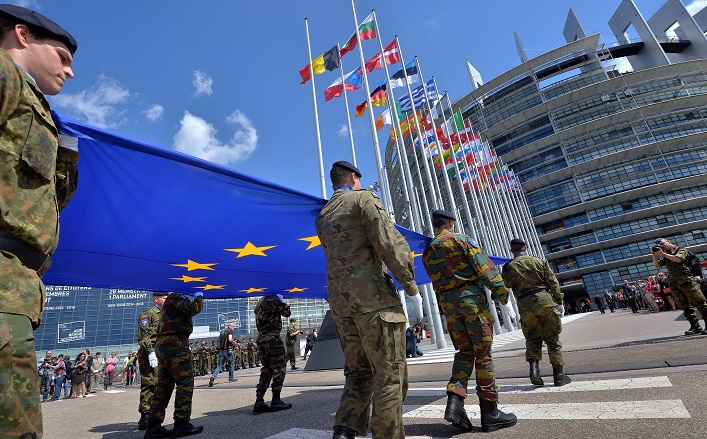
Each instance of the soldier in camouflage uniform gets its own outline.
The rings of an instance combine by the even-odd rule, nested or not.
[[[204,430],[202,426],[195,427],[190,422],[194,380],[188,339],[193,330],[193,324],[192,317],[198,314],[203,308],[202,292],[197,292],[193,301],[187,295],[180,293],[171,293],[165,300],[159,325],[155,350],[159,362],[157,370],[158,377],[155,392],[152,399],[146,434],[143,438],[148,439],[169,437],[170,432],[161,425],[165,417],[165,412],[173,391],[176,386],[174,417],[174,428],[171,432],[171,437],[175,438],[199,433]]]
[[[215,340],[214,342],[213,340],[209,350],[210,354],[210,368],[209,373],[213,373],[215,370],[218,364],[218,350],[215,344]]]
[[[168,293],[160,292],[152,293],[154,305],[141,313],[138,318],[138,328],[137,337],[139,348],[137,354],[141,379],[140,386],[139,411],[141,415],[138,425],[138,430],[145,430],[147,427],[147,421],[151,402],[154,392],[157,379],[156,369],[157,359],[154,349],[156,343],[157,331],[161,315],[161,310]]]
[[[47,17],[25,8],[3,3],[0,7],[0,191],[0,290],[0,332],[3,336],[0,355],[0,437],[40,438],[43,433],[40,400],[40,390],[33,333],[40,325],[46,294],[41,278],[48,268],[58,243],[59,213],[73,196],[78,180],[77,166],[79,154],[76,139],[58,135],[49,104],[44,95],[58,95],[66,79],[75,77],[71,67],[77,43],[71,35]]]
[[[210,356],[210,352],[205,340],[202,340],[200,344],[201,348],[200,371],[200,376],[205,376],[208,372]]]
[[[258,330],[257,343],[260,353],[262,364],[259,382],[256,388],[256,401],[254,406],[253,413],[258,414],[270,411],[277,411],[289,409],[293,406],[281,400],[281,390],[285,379],[286,369],[285,351],[280,334],[282,327],[282,317],[287,317],[291,315],[290,307],[282,301],[282,297],[277,295],[269,295],[261,298],[256,305],[254,311],[256,318],[256,326]],[[264,396],[272,380],[272,399],[270,407],[264,401]]]
[[[675,302],[684,312],[685,317],[691,325],[690,329],[684,333],[688,335],[707,334],[707,301],[687,264],[689,253],[686,249],[678,246],[663,238],[655,239],[656,246],[651,249],[653,263],[656,268],[667,267],[671,291]],[[705,323],[704,332],[699,323],[695,308],[699,310]]]
[[[349,162],[339,161],[332,166],[330,176],[335,192],[316,218],[316,228],[326,260],[328,300],[339,335],[345,358],[345,385],[340,404],[334,419],[334,439],[348,439],[367,434],[369,427],[370,402],[373,398],[373,410],[370,422],[373,438],[399,439],[405,437],[402,415],[403,402],[407,391],[408,381],[405,348],[405,329],[407,321],[402,307],[400,295],[387,271],[389,269],[416,304],[421,317],[421,301],[414,277],[414,265],[410,248],[375,195],[368,190],[361,190],[361,172]]]
[[[249,368],[253,368],[254,366],[254,347],[253,340],[254,339],[250,338],[247,344],[247,348],[248,362]]]
[[[241,357],[240,352],[241,352],[239,339],[235,338],[235,340],[234,338],[235,344],[233,348],[235,370],[240,370],[241,368]]]
[[[195,378],[198,374],[198,368],[200,356],[200,347],[198,343],[190,343],[191,361],[192,369],[192,373]]]
[[[527,247],[525,242],[519,239],[510,240],[511,251],[514,257],[510,262],[504,265],[502,274],[504,282],[511,288],[516,299],[519,312],[521,326],[526,342],[526,359],[529,363],[530,375],[531,382],[537,386],[543,386],[539,365],[542,354],[543,340],[547,346],[549,360],[553,368],[553,380],[555,386],[562,386],[571,382],[571,378],[564,373],[564,363],[560,334],[562,329],[561,316],[558,306],[563,303],[563,295],[560,290],[559,282],[546,261],[527,254]]]
[[[435,231],[435,236],[423,252],[423,263],[438,297],[438,302],[447,320],[448,330],[457,353],[452,368],[452,375],[447,386],[448,399],[444,418],[456,427],[471,430],[472,426],[464,408],[468,382],[472,372],[476,367],[476,392],[479,399],[482,431],[493,431],[515,425],[517,420],[515,415],[502,412],[497,407],[498,393],[492,356],[493,330],[493,320],[485,292],[484,285],[492,291],[492,296],[505,306],[508,300],[508,292],[501,277],[493,263],[482,251],[473,239],[453,231],[455,217],[445,210],[432,211],[432,225]]]
[[[254,347],[254,360],[256,368],[261,366],[259,350],[257,343],[257,342],[254,341],[253,343]]]
[[[287,331],[286,345],[287,349],[286,356],[289,361],[291,366],[291,370],[297,370],[296,363],[296,355],[295,348],[297,340],[297,336],[302,332],[296,328],[296,322],[297,322],[296,318],[291,318]]]
[[[247,366],[247,344],[245,338],[241,340],[240,347],[241,367],[241,368],[246,370]]]

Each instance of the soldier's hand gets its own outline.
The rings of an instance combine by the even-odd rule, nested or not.
[[[158,366],[158,361],[155,352],[153,351],[148,355],[148,359],[150,367],[155,368]]]
[[[558,304],[557,307],[558,311],[559,311],[561,316],[564,316],[565,312],[565,310],[563,304]]]
[[[418,320],[422,320],[424,316],[423,308],[422,303],[422,298],[420,294],[419,293],[415,295],[410,297],[413,303],[415,304],[417,313]]]

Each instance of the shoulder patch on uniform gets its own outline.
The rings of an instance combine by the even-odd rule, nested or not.
[[[469,237],[469,243],[473,246],[477,248],[479,248],[479,245],[477,241],[473,238]]]
[[[142,327],[146,327],[147,326],[149,322],[147,318],[142,318],[144,319],[141,319],[140,323]]]

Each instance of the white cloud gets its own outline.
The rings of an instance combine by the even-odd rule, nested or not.
[[[15,0],[10,3],[23,7],[36,10],[40,10],[41,6],[37,0]]]
[[[432,30],[436,30],[439,28],[439,24],[435,18],[430,18],[432,19],[427,20],[423,25],[424,28],[428,28]]]
[[[706,7],[707,7],[707,0],[695,0],[690,3],[691,4],[686,5],[686,8],[690,15],[694,15],[701,10]]]
[[[52,98],[52,103],[60,107],[66,108],[76,113],[89,124],[104,128],[116,128],[124,122],[124,111],[117,107],[126,102],[130,96],[130,92],[119,81],[101,74],[95,85],[89,89],[73,94],[60,94]]]
[[[337,132],[340,136],[344,137],[348,136],[349,130],[348,131],[348,126],[345,124],[340,124],[338,128]]]
[[[164,111],[164,107],[158,104],[154,104],[147,109],[142,112],[145,116],[148,121],[153,122],[162,119]]]
[[[206,73],[200,70],[196,70],[194,73],[194,77],[193,84],[196,90],[196,95],[198,96],[204,94],[211,96],[212,92],[213,79],[206,75]]]
[[[236,130],[231,139],[226,144],[217,138],[217,131],[215,127],[203,119],[188,112],[184,116],[180,122],[181,126],[179,130],[174,136],[173,145],[176,150],[219,164],[226,165],[244,161],[256,150],[258,139],[257,131],[247,116],[236,109],[231,115],[226,118],[226,122],[236,126]]]
[[[620,57],[622,58],[618,58],[614,59],[616,68],[620,73],[632,72],[633,68],[630,63],[626,57]]]

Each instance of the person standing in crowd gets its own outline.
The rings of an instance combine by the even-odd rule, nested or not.
[[[604,302],[600,295],[601,294],[596,294],[594,298],[594,301],[597,306],[597,307],[601,313],[601,314],[605,314],[605,309]]]
[[[104,382],[104,390],[112,389],[112,381],[115,375],[115,371],[119,360],[117,356],[116,352],[111,352],[111,356],[106,360],[106,364]]]
[[[84,353],[84,363],[86,371],[85,372],[85,384],[87,393],[92,393],[91,382],[91,369],[93,361],[93,357],[90,354],[90,350],[85,348]]]
[[[230,322],[224,330],[220,333],[218,343],[218,353],[219,351],[218,365],[210,379],[208,386],[213,387],[214,382],[218,375],[221,371],[225,362],[228,361],[229,369],[229,382],[233,382],[237,380],[234,377],[235,365],[233,352],[236,344],[232,334],[235,329],[235,322]]]
[[[330,307],[339,335],[345,359],[345,372],[346,380],[340,404],[335,416],[333,439],[348,439],[367,434],[369,425],[370,402],[373,397],[373,409],[370,423],[374,438],[399,439],[405,436],[402,415],[402,408],[408,385],[405,345],[405,330],[407,322],[402,306],[400,295],[386,270],[391,272],[414,302],[421,318],[422,303],[414,277],[414,265],[409,245],[395,227],[387,211],[371,191],[361,189],[361,172],[349,162],[339,161],[333,164],[330,173],[334,193],[317,217],[315,225],[326,260],[328,297]]]
[[[286,360],[285,351],[280,334],[282,330],[282,317],[289,317],[291,313],[290,307],[283,302],[282,295],[270,295],[261,297],[256,305],[254,310],[258,335],[256,340],[262,366],[259,381],[256,387],[256,400],[253,410],[253,415],[273,411],[278,411],[290,409],[292,404],[281,401],[281,392],[286,372]],[[272,380],[272,400],[269,407],[264,400],[264,396]]]
[[[86,390],[85,377],[87,368],[85,364],[85,353],[81,351],[77,356],[74,361],[73,371],[71,375],[71,395],[75,398],[79,397],[79,394],[84,397],[86,397]]]
[[[3,256],[0,260],[0,285],[4,293],[0,296],[0,332],[8,336],[0,346],[0,376],[14,378],[6,382],[0,402],[0,413],[17,413],[0,418],[0,437],[39,436],[43,435],[40,388],[33,332],[40,326],[46,293],[41,279],[51,264],[51,256],[58,245],[59,213],[68,203],[77,188],[78,139],[59,135],[51,114],[51,108],[44,95],[58,95],[67,79],[75,77],[72,68],[73,56],[77,48],[76,40],[64,29],[48,18],[30,9],[8,4],[0,4],[0,145],[2,156],[0,162],[1,188],[0,207],[0,246]]]
[[[189,337],[193,330],[193,317],[203,310],[203,292],[198,291],[193,301],[184,293],[170,293],[166,298],[163,306],[154,349],[158,361],[157,372],[157,381],[154,394],[152,398],[145,439],[169,437],[176,438],[201,433],[204,427],[191,425],[191,410],[194,380],[191,357],[189,349]],[[174,417],[174,427],[171,433],[162,426],[165,416],[165,412],[176,385]]]
[[[53,401],[59,400],[61,396],[61,390],[63,386],[66,386],[66,373],[65,364],[63,360],[63,355],[61,354],[57,356],[57,361],[52,363],[51,368],[54,373],[55,384],[55,388],[52,400]],[[64,387],[65,391],[65,399],[68,395],[68,391],[67,387]]]
[[[432,213],[432,225],[436,234],[423,252],[423,264],[431,280],[441,308],[446,318],[448,331],[456,350],[451,377],[447,385],[447,402],[444,418],[456,427],[471,431],[472,425],[464,408],[464,401],[467,396],[468,381],[475,367],[476,391],[480,406],[482,430],[486,432],[511,427],[517,423],[516,415],[499,411],[497,405],[498,393],[492,356],[493,330],[493,317],[482,284],[490,289],[493,296],[504,306],[508,301],[508,291],[496,267],[474,240],[465,235],[453,232],[455,217],[447,211],[435,209]]]
[[[691,326],[685,333],[686,335],[707,334],[707,302],[688,265],[689,252],[684,248],[679,247],[667,239],[659,238],[655,240],[655,246],[651,248],[653,263],[656,268],[667,267],[671,291],[676,304],[684,311],[684,315]],[[696,307],[705,322],[704,332],[697,318]]]
[[[104,372],[105,368],[105,360],[101,356],[101,352],[95,352],[94,356],[90,371],[92,384],[90,393],[96,393],[99,387],[98,385],[99,379]]]
[[[607,289],[605,289],[604,296],[604,298],[608,307],[609,308],[611,313],[615,313],[615,299],[612,293]]]
[[[638,310],[635,299],[636,291],[636,287],[628,282],[625,278],[621,287],[621,291],[623,292],[624,299],[628,304],[631,308],[633,313],[637,313]]]
[[[297,336],[302,332],[296,328],[297,322],[296,318],[290,318],[290,324],[287,330],[287,337],[286,341],[287,353],[287,358],[290,362],[291,370],[297,370],[296,363],[296,357],[295,346],[297,343]]]
[[[668,279],[666,273],[662,272],[657,275],[658,292],[663,302],[663,304],[666,311],[668,311],[676,309],[672,296],[669,285]]]
[[[45,357],[37,363],[37,369],[40,379],[40,386],[42,398],[42,402],[48,401],[49,397],[49,392],[51,385],[53,374],[51,367],[52,363],[52,352],[53,351],[49,350],[45,352]]]
[[[151,401],[154,394],[157,377],[157,368],[158,362],[155,349],[158,328],[164,303],[167,296],[166,292],[152,292],[153,306],[145,310],[138,316],[137,323],[137,339],[139,347],[137,354],[141,376],[140,383],[140,393],[138,410],[140,414],[138,425],[138,430],[146,430]]]
[[[530,381],[537,386],[544,385],[540,372],[539,365],[542,354],[542,345],[544,341],[548,349],[548,356],[553,369],[554,386],[562,386],[571,382],[571,378],[565,374],[560,334],[562,329],[561,316],[557,306],[563,302],[563,295],[560,290],[559,282],[546,261],[527,254],[527,246],[525,242],[519,239],[512,239],[510,245],[513,259],[503,267],[502,275],[506,285],[512,288],[520,314],[521,328],[526,340],[526,358],[530,366]]]

